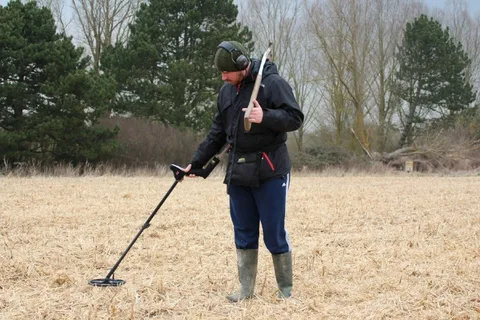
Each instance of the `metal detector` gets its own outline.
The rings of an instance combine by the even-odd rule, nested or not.
[[[123,285],[126,281],[119,279],[115,279],[114,276],[115,271],[144,230],[150,226],[150,222],[173,190],[180,181],[182,181],[185,175],[193,175],[202,177],[206,179],[220,161],[220,156],[227,152],[229,148],[228,144],[227,146],[222,152],[215,156],[208,162],[206,166],[200,169],[193,169],[186,173],[179,165],[171,164],[169,168],[173,171],[175,181],[157,206],[140,229],[127,248],[109,272],[105,278],[101,278],[89,280],[90,285],[102,287],[117,286]]]

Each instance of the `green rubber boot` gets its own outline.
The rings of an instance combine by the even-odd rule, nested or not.
[[[277,298],[281,299],[290,298],[292,295],[293,278],[292,267],[292,255],[291,251],[286,253],[272,255],[273,259],[274,268],[279,291]]]
[[[239,280],[241,285],[241,290],[231,295],[227,296],[227,299],[232,302],[238,302],[243,300],[252,298],[254,294],[254,290],[257,271],[258,257],[258,249],[237,249],[237,263]]]

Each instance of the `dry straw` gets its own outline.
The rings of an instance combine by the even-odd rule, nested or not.
[[[123,177],[113,176],[0,178],[0,319],[329,319],[480,319],[480,205],[478,177],[365,176],[333,177],[293,176],[289,197],[287,224],[293,244],[294,262],[294,300],[275,301],[276,289],[271,258],[262,243],[260,248],[259,271],[255,299],[237,304],[228,303],[224,296],[237,287],[232,227],[228,212],[228,200],[221,177],[185,180],[175,190],[117,270],[117,276],[127,281],[123,287],[101,288],[89,286],[87,280],[105,275],[172,183],[171,177]]]

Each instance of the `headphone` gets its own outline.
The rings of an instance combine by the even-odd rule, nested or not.
[[[226,50],[230,53],[232,62],[237,66],[239,70],[244,70],[247,68],[250,61],[249,60],[242,52],[234,47],[231,43],[227,41],[223,41],[217,46]],[[236,52],[234,51],[242,53],[235,59],[233,57],[233,52]]]

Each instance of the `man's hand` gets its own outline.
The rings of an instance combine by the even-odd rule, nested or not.
[[[196,177],[196,175],[194,174],[188,174],[189,171],[191,170],[192,166],[190,163],[186,168],[182,169],[185,173],[187,173],[187,176],[190,177]]]
[[[253,103],[254,103],[254,107],[252,109],[248,118],[248,121],[251,123],[261,123],[263,119],[263,110],[257,101],[258,100],[254,100]],[[242,110],[244,113],[247,109],[248,108],[243,108]]]

